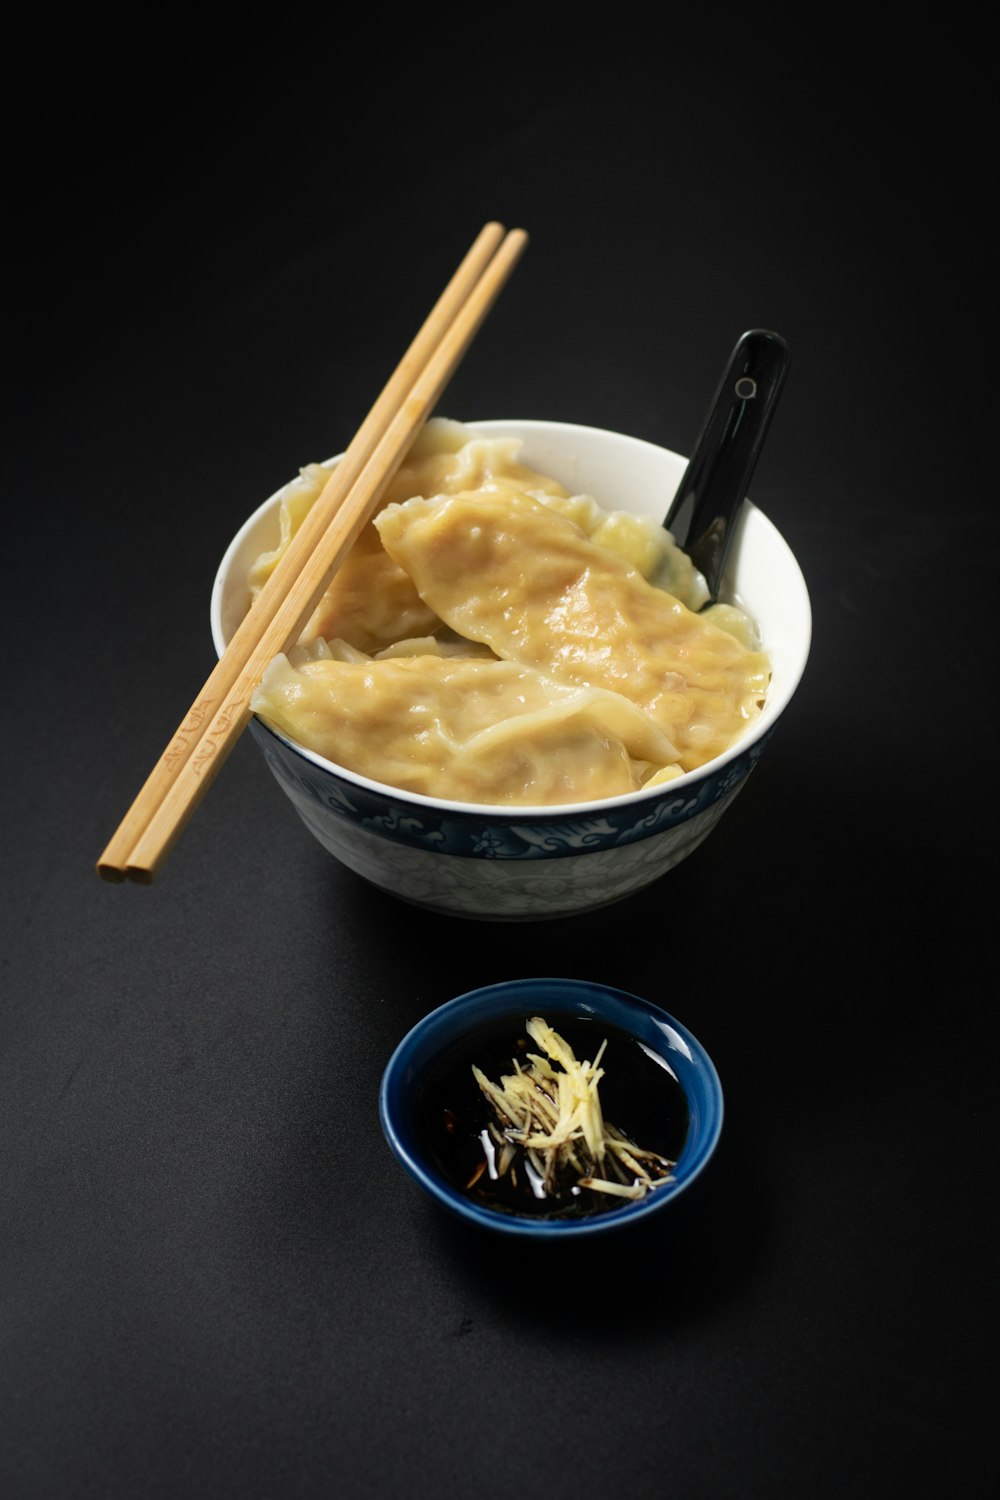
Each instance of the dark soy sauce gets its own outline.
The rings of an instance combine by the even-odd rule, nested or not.
[[[416,1129],[429,1160],[449,1183],[467,1193],[469,1199],[497,1211],[537,1218],[575,1218],[614,1211],[630,1201],[588,1189],[536,1197],[524,1172],[492,1178],[486,1170],[468,1187],[485,1157],[480,1134],[496,1117],[471,1073],[474,1062],[491,1082],[499,1084],[502,1076],[514,1072],[513,1061],[543,1051],[526,1033],[528,1013],[485,1024],[445,1051],[426,1076],[417,1104]],[[593,1060],[606,1037],[599,1094],[604,1119],[624,1133],[636,1145],[677,1161],[687,1135],[689,1119],[686,1097],[675,1076],[633,1038],[602,1021],[543,1012],[545,1021],[568,1042],[578,1060]],[[670,1191],[658,1186],[651,1192]]]

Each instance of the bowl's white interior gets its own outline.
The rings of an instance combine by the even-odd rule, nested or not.
[[[521,461],[557,479],[572,492],[587,493],[606,509],[624,509],[663,520],[688,461],[682,456],[635,437],[580,425],[530,420],[495,420],[464,424],[482,435],[513,435],[522,438]],[[811,640],[811,609],[806,585],[793,553],[768,518],[748,500],[732,544],[723,589],[724,597],[737,601],[756,620],[772,665],[772,680],[764,710],[750,733],[753,738],[767,731],[794,693],[806,664]],[[214,647],[220,656],[248,609],[247,572],[260,553],[276,547],[279,537],[280,493],[275,493],[252,514],[234,538],[220,564],[211,600],[211,623]],[[337,773],[371,788],[379,784],[336,767]],[[743,740],[720,758],[721,762],[739,752]],[[308,751],[301,752],[317,764],[330,764]],[[406,794],[417,802],[431,800]],[[686,778],[670,784],[678,788]]]

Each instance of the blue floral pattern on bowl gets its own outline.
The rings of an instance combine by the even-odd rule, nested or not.
[[[388,787],[374,792],[307,761],[298,749],[256,718],[251,724],[270,768],[286,791],[296,790],[325,812],[396,843],[467,858],[500,860],[553,859],[617,847],[651,837],[688,821],[734,791],[752,770],[769,736],[755,742],[742,754],[678,794],[668,784],[648,799],[602,810],[599,814],[577,819],[562,817],[557,809],[545,818],[511,822],[517,810],[499,815],[469,811],[437,811],[412,802]]]
[[[767,740],[765,735],[732,761],[718,766],[679,791],[669,784],[645,798],[579,818],[567,817],[555,808],[550,816],[511,823],[509,814],[428,808],[387,787],[374,791],[316,763],[256,718],[250,726],[275,777],[313,836],[332,854],[368,881],[414,904],[456,915],[506,921],[572,915],[615,902],[649,884],[690,854],[708,834],[745,783]]]

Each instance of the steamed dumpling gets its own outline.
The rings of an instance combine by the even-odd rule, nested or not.
[[[409,791],[476,803],[549,805],[614,796],[637,789],[655,775],[678,774],[675,748],[651,718],[618,693],[557,683],[528,667],[497,660],[420,655],[372,660],[309,659],[294,667],[285,655],[274,659],[253,697],[252,708],[275,727],[346,768]]]
[[[413,581],[421,597],[457,634],[487,645],[500,658],[533,668],[561,684],[603,689],[623,695],[648,715],[678,748],[681,767],[692,770],[721,753],[759,710],[769,678],[769,661],[649,582],[630,563],[594,543],[576,523],[521,490],[496,480],[476,492],[409,501],[388,506],[374,520],[385,549]]]
[[[428,604],[421,598],[408,574],[384,551],[374,524],[367,524],[302,632],[301,640],[339,638],[368,653],[375,653],[401,638],[433,633],[442,624]],[[455,493],[488,485],[501,474],[507,483],[537,497],[572,504],[572,498],[560,483],[516,462],[520,441],[506,438],[472,439],[461,424],[437,417],[425,425],[387,489],[382,504],[400,503],[413,496]],[[280,538],[276,547],[257,558],[249,573],[250,599],[256,598],[331,475],[332,469],[311,463],[283,491],[279,511]],[[595,526],[603,513],[595,514]]]

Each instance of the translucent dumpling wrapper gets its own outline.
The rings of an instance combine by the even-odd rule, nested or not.
[[[522,805],[556,805],[616,796],[680,774],[675,746],[651,718],[619,693],[553,681],[529,666],[487,658],[469,659],[437,655],[391,656],[378,660],[341,660],[332,654],[294,664],[284,655],[273,660],[252,700],[252,709],[273,726],[343,767],[408,791],[465,802]]]
[[[369,522],[338,571],[302,633],[301,640],[338,637],[371,654],[405,637],[433,633],[442,623],[420,596],[408,575],[384,550],[374,526]],[[499,475],[531,495],[568,502],[572,498],[560,483],[516,462],[520,445],[517,439],[471,439],[463,424],[436,418],[425,425],[384,495],[382,504],[400,503],[413,496],[456,493],[488,484]],[[280,536],[277,547],[256,559],[248,578],[251,600],[255,599],[331,475],[332,469],[311,463],[282,492],[279,513]],[[593,524],[598,525],[603,513],[596,514]]]
[[[624,696],[650,716],[677,748],[681,768],[692,771],[727,749],[760,711],[769,678],[769,660],[647,580],[630,562],[594,542],[580,525],[516,487],[495,479],[477,491],[391,504],[374,519],[385,550],[412,579],[421,597],[457,634],[489,646],[497,657],[531,667],[559,684],[602,689]]]

